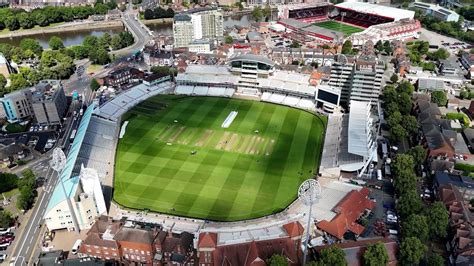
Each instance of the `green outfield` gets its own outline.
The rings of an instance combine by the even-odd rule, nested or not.
[[[298,109],[255,101],[208,97],[156,96],[138,105],[124,115],[122,121],[129,121],[124,137],[118,143],[115,166],[114,199],[118,204],[128,208],[143,209],[176,215],[220,221],[232,221],[259,217],[281,211],[296,198],[297,189],[302,181],[315,175],[320,159],[322,145],[324,140],[325,118]],[[223,128],[222,125],[232,111],[239,112],[228,128]]]
[[[341,32],[345,35],[347,36],[356,33],[363,31],[364,29],[353,26],[335,21],[326,21],[322,22],[319,22],[312,24],[319,27]]]

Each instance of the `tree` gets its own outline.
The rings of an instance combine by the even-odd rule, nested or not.
[[[99,89],[100,87],[100,85],[98,81],[94,78],[91,81],[90,85],[90,89],[93,91],[95,91]]]
[[[412,156],[408,154],[398,154],[394,160],[392,164],[392,167],[395,173],[395,174],[399,175],[405,171],[414,171],[414,164],[415,166],[414,160]]]
[[[293,40],[291,45],[289,46],[292,48],[300,48],[301,46],[301,45],[298,41],[294,40]]]
[[[387,251],[385,245],[379,242],[375,244],[369,245],[363,255],[363,259],[364,263],[365,266],[372,266],[387,265],[389,259]]]
[[[0,90],[2,90],[2,92],[5,87],[7,83],[7,80],[3,74],[0,74]]]
[[[17,175],[8,173],[0,173],[0,193],[6,192],[11,190],[17,187],[18,178]]]
[[[48,43],[50,49],[51,48],[53,50],[59,50],[64,48],[64,45],[62,39],[56,36],[52,36],[54,37],[51,37]]]
[[[397,74],[395,72],[390,78],[390,79],[392,83],[396,83],[398,80],[399,79]]]
[[[419,132],[418,131],[419,125],[417,120],[416,117],[415,117],[411,115],[404,115],[402,119],[403,121],[403,126],[406,130],[409,136],[410,135],[414,135]]]
[[[399,124],[396,125],[390,128],[390,140],[394,142],[397,142],[407,137],[407,133],[403,126]]]
[[[9,78],[10,78],[10,82],[9,89],[10,91],[14,91],[20,89],[28,87],[30,85],[28,81],[20,74],[11,74]]]
[[[111,40],[111,44],[112,50],[117,50],[122,48],[122,44],[121,39],[119,35],[114,35]]]
[[[6,228],[10,227],[14,220],[13,219],[9,213],[5,211],[0,211],[0,227],[2,228]]]
[[[338,266],[343,265],[347,265],[347,263],[345,259],[345,255],[344,253],[339,247],[335,246],[330,246],[330,247],[322,249],[320,252],[319,260],[318,262],[322,265],[336,265]]]
[[[414,188],[416,185],[417,180],[417,176],[410,170],[406,170],[399,174],[398,174],[394,180],[394,185],[397,195],[403,195]]]
[[[408,81],[403,81],[399,83],[397,87],[397,91],[400,93],[404,93],[410,95],[412,95],[414,90],[414,86]]]
[[[464,89],[462,89],[459,96],[462,99],[470,99],[470,92],[468,90]]]
[[[133,35],[129,32],[121,32],[119,35],[121,42],[122,48],[127,47],[133,44],[134,43],[134,39]]]
[[[166,17],[166,10],[165,10],[159,6],[154,9],[154,17],[155,19],[164,18]]]
[[[20,48],[24,50],[30,50],[34,52],[37,56],[40,56],[43,51],[43,49],[39,42],[37,40],[29,38],[25,38],[21,40],[20,44]]]
[[[155,18],[155,12],[154,14],[153,10],[149,9],[146,9],[144,13],[144,19],[146,20],[150,20]]]
[[[268,21],[271,15],[271,8],[269,4],[265,5],[265,6],[262,11],[262,15],[266,22],[267,21]]]
[[[429,234],[427,218],[424,215],[412,214],[403,222],[402,227],[403,238],[412,237],[416,237],[422,241],[426,241],[428,238],[428,232]]]
[[[412,108],[412,100],[410,95],[406,93],[402,92],[403,93],[400,93],[398,98],[397,101],[398,106],[401,114],[406,115],[410,113]]]
[[[111,39],[111,37],[109,33],[107,32],[103,34],[98,41],[99,45],[104,48],[107,49],[110,47]]]
[[[429,266],[443,266],[445,265],[445,261],[444,258],[437,253],[432,253],[428,256],[426,265]]]
[[[18,19],[14,16],[10,16],[6,18],[5,23],[6,28],[7,28],[11,31],[19,30],[20,26]]]
[[[392,51],[393,51],[392,47],[390,43],[391,42],[387,40],[387,41],[384,42],[384,51],[386,54],[391,55]]]
[[[17,202],[18,208],[25,210],[28,210],[32,205],[34,200],[35,194],[35,187],[34,189],[36,179],[34,173],[29,169],[22,172],[23,178],[19,179],[18,186],[20,191],[20,195]]]
[[[98,38],[95,36],[86,36],[83,41],[83,46],[93,49],[97,49],[98,43]]]
[[[414,163],[417,169],[419,169],[424,162],[426,158],[427,154],[427,152],[423,146],[419,145],[417,145],[409,150],[408,153],[408,154],[412,156]],[[408,120],[404,120],[405,122]]]
[[[413,187],[413,188],[407,191],[400,195],[396,205],[396,207],[398,214],[402,217],[408,217],[413,214],[418,213],[421,209],[421,201],[415,187]]]
[[[105,49],[101,48],[97,49],[92,51],[90,51],[89,58],[93,63],[103,65],[110,63],[111,60],[110,57]]]
[[[387,120],[387,124],[391,127],[393,127],[400,124],[402,121],[402,116],[400,112],[399,111],[395,111],[389,116]]]
[[[400,262],[404,265],[418,265],[423,257],[425,252],[428,251],[426,247],[418,238],[414,237],[409,237],[404,239],[401,243],[400,248]]]
[[[346,40],[343,44],[341,53],[347,55],[352,54],[352,42],[350,40]]]
[[[251,15],[252,17],[255,21],[259,21],[261,20],[263,15],[262,14],[262,10],[260,6],[256,6],[252,11]]]
[[[18,15],[18,20],[21,28],[26,29],[30,29],[34,27],[36,23],[35,22],[29,14],[25,12],[23,12]]]
[[[380,39],[375,45],[375,49],[379,52],[382,52],[384,49],[383,43]]]
[[[427,215],[429,222],[428,226],[431,237],[435,237],[442,238],[446,237],[447,233],[449,215],[442,202],[437,201],[431,205],[427,211]]]
[[[83,59],[88,57],[89,53],[89,49],[86,47],[82,45],[78,45],[70,48],[72,50],[74,54],[74,58],[77,59]]]
[[[228,44],[232,44],[234,40],[233,39],[231,36],[227,35],[225,38],[225,43]]]
[[[431,93],[431,102],[435,103],[439,106],[446,106],[447,104],[447,97],[445,92],[440,90],[441,91],[435,91]]]
[[[268,261],[268,265],[271,266],[286,266],[288,265],[288,261],[286,257],[282,255],[277,254],[273,254]]]

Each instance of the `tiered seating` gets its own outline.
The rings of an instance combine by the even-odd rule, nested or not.
[[[194,87],[195,86],[188,86],[182,85],[178,85],[175,90],[176,94],[192,95],[191,94],[193,93]]]
[[[286,96],[281,94],[274,93],[270,96],[269,100],[270,102],[279,103],[279,104],[283,103],[284,100]]]
[[[74,171],[77,172],[80,170],[80,166],[83,165],[89,168],[93,168],[97,170],[100,178],[102,178],[107,175],[111,165],[113,165],[114,153],[116,137],[118,132],[118,126],[117,122],[114,122],[100,118],[96,116],[92,116],[91,120],[83,141],[78,157]]]
[[[201,86],[195,86],[194,89],[193,94],[196,95],[207,95],[208,93],[208,91],[209,87]]]
[[[113,98],[98,108],[94,110],[94,114],[101,117],[114,121],[117,121],[123,114],[142,101],[152,96],[171,90],[174,86],[171,82],[167,81],[150,87],[146,85],[142,84],[136,86]]]
[[[322,7],[316,7],[308,8],[293,10],[289,11],[289,18],[298,19],[318,18],[327,19],[328,10],[326,6]]]
[[[283,104],[290,106],[296,106],[300,100],[301,99],[300,97],[288,96],[284,99]]]
[[[273,93],[268,92],[264,92],[262,95],[261,100],[264,101],[269,101],[270,97],[272,94]]]
[[[345,10],[343,11],[346,15],[342,18],[339,14],[335,19],[338,21],[342,21],[345,23],[353,24],[359,26],[366,28],[371,26],[374,25],[391,22],[394,20],[392,19],[379,16],[371,14],[360,13],[355,11]]]
[[[316,107],[315,106],[314,102],[308,99],[302,99],[297,103],[297,107],[305,109],[309,109],[312,110]]]
[[[228,97],[232,97],[235,92],[235,89],[230,88],[226,88],[225,91],[224,96]]]
[[[225,94],[226,88],[218,87],[209,87],[208,91],[208,95],[211,96],[225,96]]]

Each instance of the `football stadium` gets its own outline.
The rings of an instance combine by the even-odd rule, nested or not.
[[[378,25],[403,21],[411,21],[414,17],[414,11],[379,5],[362,2],[345,2],[334,5],[322,1],[310,4],[299,4],[287,6],[281,10],[281,19],[278,23],[283,26],[290,32],[288,35],[297,39],[306,40],[310,37],[321,42],[331,42],[340,40],[353,34],[361,32],[368,28]]]
[[[122,127],[115,160],[114,200],[124,207],[216,221],[232,221],[256,218],[282,211],[295,199],[299,185],[305,180],[315,175],[319,165],[325,130],[326,118],[300,109],[265,102],[216,97],[199,97],[176,95],[159,95],[143,101],[122,116]]]

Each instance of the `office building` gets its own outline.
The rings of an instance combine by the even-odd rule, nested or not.
[[[451,10],[442,7],[438,5],[420,2],[415,2],[411,4],[411,7],[424,13],[427,15],[435,17],[441,20],[441,21],[452,22],[458,22],[460,17],[457,13]]]
[[[4,111],[6,119],[10,122],[18,122],[33,115],[33,109],[31,103],[31,91],[28,89],[24,89],[5,94],[0,100],[2,104]]]
[[[206,40],[217,41],[222,39],[224,30],[223,23],[223,15],[222,10],[214,8],[199,8],[188,11],[185,13],[174,15],[173,26],[174,47],[188,47],[193,40],[199,40],[203,39]]]
[[[61,120],[65,115],[67,111],[67,102],[65,94],[63,88],[58,80],[44,80],[39,82],[36,86],[30,89],[31,93],[31,103],[33,110],[34,115],[37,123],[41,125],[48,125],[61,124]]]
[[[346,105],[352,100],[367,102],[370,102],[374,107],[377,103],[381,90],[381,83],[385,65],[374,56],[369,55],[365,55],[357,58],[341,58],[332,65],[329,85],[330,85],[341,90],[341,103],[346,104]]]

